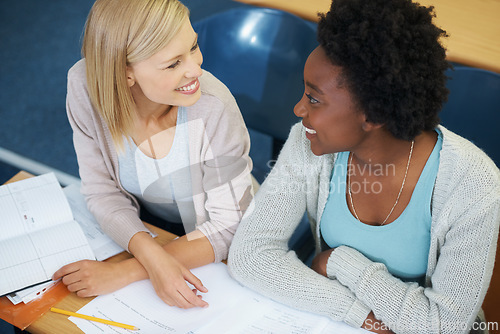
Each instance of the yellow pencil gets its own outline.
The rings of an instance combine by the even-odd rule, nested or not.
[[[94,317],[77,313],[72,312],[52,307],[51,307],[50,311],[57,313],[80,318],[101,323],[115,326],[131,330],[138,330],[138,328],[134,326],[129,325],[108,320]]]

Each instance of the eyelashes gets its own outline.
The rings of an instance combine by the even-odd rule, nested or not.
[[[180,60],[177,60],[177,61],[167,67],[167,69],[171,69],[175,68],[180,64]]]
[[[309,103],[312,104],[316,104],[320,102],[317,99],[313,98],[311,94],[305,93],[304,93],[307,98],[309,99]],[[304,85],[304,86],[308,87],[308,86],[303,78],[302,82]]]
[[[181,60],[176,60],[174,63],[165,68],[166,69],[173,69],[177,67],[181,62]],[[191,53],[193,53],[199,49],[199,45],[197,42],[190,50]]]
[[[314,98],[309,94],[305,93],[306,97],[309,99],[309,103],[312,104],[316,104],[320,102]]]

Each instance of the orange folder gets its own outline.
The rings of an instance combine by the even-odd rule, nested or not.
[[[44,293],[41,297],[26,304],[22,302],[14,306],[11,301],[5,296],[0,298],[0,318],[17,327],[22,330],[28,327],[32,323],[48,311],[56,304],[69,294],[70,292],[62,282],[58,282],[58,283],[46,291]]]

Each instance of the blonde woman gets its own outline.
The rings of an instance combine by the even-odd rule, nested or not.
[[[135,257],[117,264],[92,261],[82,261],[70,264],[57,271],[53,278],[62,280],[69,290],[82,297],[93,296],[111,292],[138,280],[150,278],[159,297],[167,304],[183,308],[206,307],[207,303],[197,295],[195,290],[208,291],[188,269],[225,259],[235,230],[253,194],[248,133],[236,103],[228,89],[211,74],[201,69],[202,55],[198,47],[197,38],[188,18],[188,9],[176,0],[97,0],[88,16],[82,50],[84,59],[76,63],[68,72],[67,114],[74,133],[74,144],[78,159],[83,192],[89,208],[107,234]],[[187,234],[163,247],[158,245],[140,219],[146,210],[159,227],[179,233],[184,229]],[[186,282],[192,283],[196,289],[191,291]]]

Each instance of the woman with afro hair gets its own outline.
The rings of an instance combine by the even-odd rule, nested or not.
[[[449,67],[440,39],[447,34],[432,23],[433,10],[407,0],[334,0],[328,13],[321,16],[318,26],[319,45],[310,55],[304,67],[304,94],[293,110],[303,120],[294,126],[275,166],[255,197],[253,210],[247,212],[235,235],[228,259],[230,273],[240,282],[282,303],[377,333],[480,333],[481,307],[492,275],[500,220],[500,172],[490,158],[470,142],[440,125],[438,114],[447,97],[445,70]],[[316,252],[310,269],[288,247],[288,242],[305,212],[307,212],[315,240]]]

